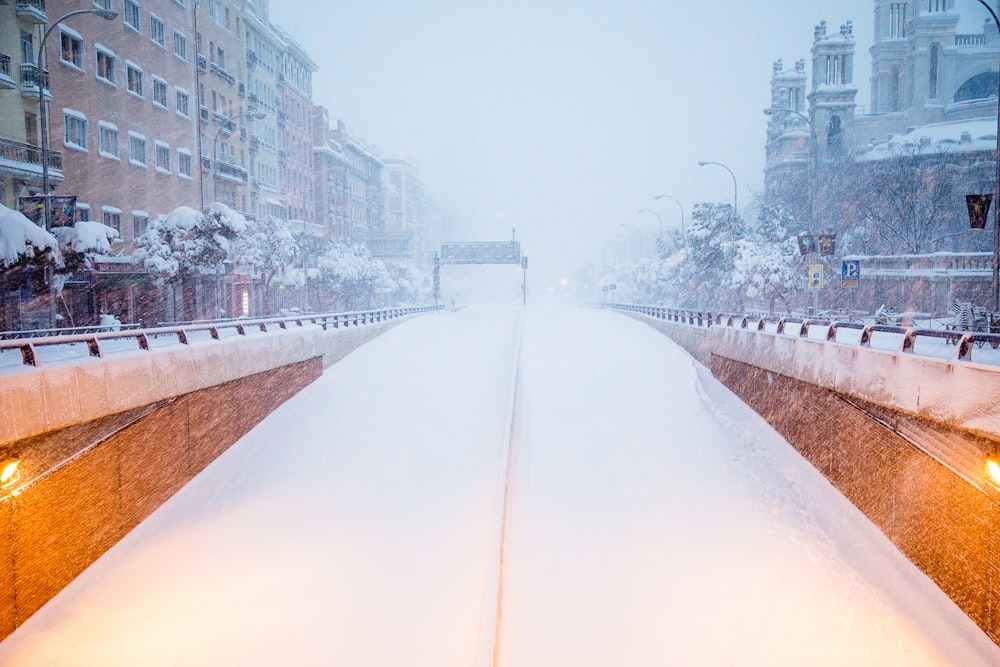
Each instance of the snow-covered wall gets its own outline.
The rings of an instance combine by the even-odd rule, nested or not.
[[[140,407],[314,357],[322,357],[325,368],[402,320],[395,318],[354,326],[324,329],[317,325],[308,325],[230,338],[111,354],[103,358],[79,356],[39,367],[23,366],[0,374],[0,447],[25,438]]]

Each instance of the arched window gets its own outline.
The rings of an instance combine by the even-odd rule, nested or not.
[[[934,99],[938,98],[938,71],[939,49],[937,44],[932,44],[929,50],[929,98]]]
[[[890,74],[889,89],[889,112],[899,111],[901,103],[901,68],[897,65],[892,67]]]
[[[957,102],[986,99],[997,95],[998,89],[998,74],[995,72],[984,72],[965,81],[956,92],[954,96],[954,101]]]

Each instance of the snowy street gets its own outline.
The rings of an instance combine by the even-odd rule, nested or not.
[[[407,320],[342,360],[249,433],[0,645],[0,665],[18,666],[301,665],[484,667],[651,665],[998,665],[1000,649],[787,443],[665,336],[621,314],[567,305],[477,306]]]

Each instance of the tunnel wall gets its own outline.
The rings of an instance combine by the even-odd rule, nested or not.
[[[860,347],[728,326],[696,327],[629,313],[671,337],[774,428],[860,510],[916,565],[926,574],[995,642],[1000,644],[1000,491],[986,480],[985,458],[1000,453],[1000,411],[996,407],[1000,389],[1000,368]]]
[[[163,351],[142,351],[39,368],[29,368],[3,376],[0,386],[0,452],[16,453],[21,459],[22,484],[0,501],[0,641],[9,634],[273,410],[322,375],[324,369],[403,320],[399,319],[337,329],[307,328],[179,346]]]

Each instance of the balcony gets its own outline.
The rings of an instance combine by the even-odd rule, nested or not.
[[[219,159],[216,163],[216,173],[217,177],[227,180],[240,183],[244,185],[248,184],[248,175],[245,169],[237,165]]]
[[[32,165],[36,165],[41,170],[41,147],[0,138],[0,159]],[[50,169],[62,170],[61,152],[48,149],[48,165]]]
[[[278,150],[278,159],[279,163],[286,163],[288,160],[288,152],[285,150]]]
[[[282,111],[277,111],[277,123],[279,127],[286,127],[288,120],[288,116],[286,112]]]
[[[255,154],[259,151],[260,147],[260,138],[256,135],[250,135],[248,148],[251,154]]]
[[[197,68],[200,73],[207,73],[208,69],[207,58],[202,54],[197,54]]]
[[[221,126],[220,131],[227,136],[231,136],[235,128],[235,123],[226,116],[218,112],[212,112],[212,119]]]
[[[247,65],[248,70],[253,70],[256,66],[258,62],[258,56],[255,50],[247,49],[246,55],[246,59]]]
[[[17,84],[13,78],[12,73],[10,56],[5,54],[0,54],[0,88],[15,88]]]
[[[239,83],[237,88],[238,96],[242,98],[246,98],[246,87],[244,83]]]
[[[256,179],[251,179],[249,184],[249,188],[252,194],[259,195],[261,191],[261,187],[260,182]]]
[[[231,85],[235,84],[236,80],[235,77],[219,64],[213,62],[210,65],[210,71],[227,82]]]
[[[38,98],[38,83],[41,83],[44,97],[46,101],[51,101],[52,97],[49,88],[49,73],[32,63],[22,63],[20,67],[21,93],[23,97]]]
[[[48,23],[48,18],[46,13],[44,0],[17,0],[16,5],[16,16],[27,18],[36,24],[43,25]]]
[[[259,105],[261,101],[259,97],[254,93],[250,92],[248,96],[248,101],[249,105],[254,106]]]
[[[200,122],[205,125],[209,124],[209,111],[207,107],[201,106],[199,110],[199,114]]]
[[[203,155],[201,156],[202,172],[205,173],[211,173],[211,159],[207,156]]]

